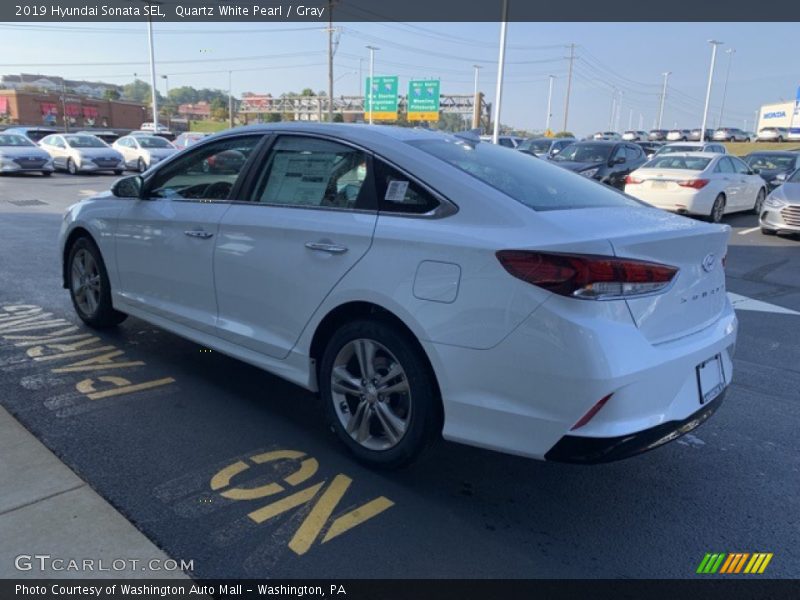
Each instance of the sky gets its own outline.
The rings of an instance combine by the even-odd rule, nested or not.
[[[509,23],[501,122],[521,129],[543,130],[546,122],[549,75],[555,75],[551,126],[555,131],[563,128],[569,45],[576,44],[568,129],[581,136],[609,128],[614,89],[619,103],[619,130],[640,127],[651,129],[657,116],[664,71],[671,72],[662,126],[689,128],[700,127],[711,56],[710,38],[720,39],[708,122],[710,128],[718,125],[726,75],[730,64],[723,125],[752,128],[755,112],[762,104],[794,100],[800,80],[796,23]],[[183,85],[227,89],[230,69],[234,96],[246,92],[279,94],[308,88],[327,90],[327,36],[322,26],[303,23],[172,23],[154,23],[154,41],[159,90]],[[360,23],[336,22],[338,41],[335,57],[335,95],[355,95],[364,88],[359,78],[369,75],[368,44],[380,47],[375,53],[375,75],[399,75],[402,94],[411,78],[440,78],[442,93],[473,93],[474,64],[479,64],[479,89],[494,103],[498,68],[500,23]],[[149,81],[147,29],[146,23],[1,23],[0,28],[4,50],[0,63],[0,74],[37,73],[125,84],[135,77]]]

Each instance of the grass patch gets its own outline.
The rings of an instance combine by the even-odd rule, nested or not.
[[[786,143],[768,142],[726,142],[724,144],[731,155],[743,156],[756,151],[772,151],[770,150],[784,151],[797,150],[800,146],[800,144],[793,142]]]
[[[228,121],[202,120],[197,121],[189,121],[189,131],[208,132],[215,132],[222,131],[229,128]]]

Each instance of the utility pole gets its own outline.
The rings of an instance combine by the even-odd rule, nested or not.
[[[329,16],[328,37],[328,114],[327,119],[329,123],[333,122],[333,87],[334,83],[333,60],[333,35],[334,31],[333,24],[333,0],[328,0],[328,12]]]
[[[68,128],[68,120],[66,106],[66,91],[65,82],[62,77],[62,106],[63,116],[64,132],[68,133],[69,129]]]
[[[617,91],[615,87],[612,90],[611,102],[608,129],[611,130],[613,126],[615,111],[616,95]]]
[[[701,138],[704,138],[707,123],[708,111],[713,80],[717,49],[718,46],[724,43],[716,40],[709,40],[708,42],[712,47],[712,54],[710,67],[703,115],[701,130]]]
[[[369,124],[373,125],[373,102],[374,96],[373,91],[374,69],[374,52],[380,48],[372,46],[367,46],[370,52],[369,77],[369,83],[367,87],[368,92],[369,112]],[[367,99],[365,96],[365,107],[366,109]]]
[[[479,71],[482,67],[478,64],[473,65],[474,73],[474,82],[473,105],[473,109],[472,128],[476,128],[480,127],[480,108],[479,85]]]
[[[229,79],[229,104],[229,127],[232,128],[234,127],[234,113],[233,109],[234,105],[232,93],[232,71],[230,70],[228,71]]]
[[[629,112],[628,129],[629,131],[632,130],[633,116],[633,108],[630,108]]]
[[[159,127],[158,108],[156,82],[153,36],[152,25],[152,17],[148,14],[148,31],[149,55],[151,82],[152,102],[152,109],[154,128],[154,133],[158,133]]]
[[[657,129],[661,129],[662,125],[663,113],[665,102],[668,80],[668,78],[671,72],[662,73],[664,80],[661,97],[660,104],[659,113],[657,123]]]
[[[617,103],[616,112],[615,125],[612,131],[619,131],[620,122],[622,107],[622,99],[624,95],[624,91],[620,90],[620,94],[619,99]]]
[[[168,104],[169,102],[169,88],[168,76],[169,75],[165,74],[160,77],[165,80],[166,93],[165,97]],[[167,116],[168,122],[167,124],[168,128],[171,128],[171,112],[167,108]],[[166,105],[169,106],[169,104]]]
[[[644,118],[643,114],[640,111],[638,130],[643,130]]]
[[[718,128],[722,126],[722,122],[723,118],[728,86],[729,78],[731,67],[733,55],[735,52],[735,48],[730,48],[725,51],[729,57],[727,69],[722,100],[719,117],[717,125]]]
[[[550,127],[552,114],[551,105],[552,107],[552,100],[553,88],[555,76],[549,74],[549,86],[547,106],[546,126],[545,131],[548,132],[550,131]]]
[[[500,36],[500,42],[495,103],[495,114],[493,126],[492,143],[498,144],[501,113],[502,87],[503,83],[505,52],[506,44],[508,0],[503,0],[502,18]]]
[[[575,44],[573,42],[570,46],[569,66],[568,73],[568,80],[566,94],[565,105],[564,126],[563,130],[568,132],[568,120],[571,86],[573,69],[574,55]]]

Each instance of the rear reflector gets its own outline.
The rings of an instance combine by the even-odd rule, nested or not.
[[[622,298],[658,292],[667,288],[679,269],[671,266],[636,260],[594,255],[550,253],[522,250],[503,250],[496,253],[498,260],[511,275],[526,282],[563,296],[591,299],[603,299]]]
[[[611,393],[601,399],[577,422],[573,426],[570,430],[573,431],[587,424],[603,407],[606,404],[613,394]]]
[[[709,183],[709,179],[690,179],[692,180],[677,181],[678,185],[682,187],[687,187],[695,189],[701,189]]]

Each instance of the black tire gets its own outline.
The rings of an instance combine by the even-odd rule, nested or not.
[[[72,175],[77,175],[78,171],[76,166],[74,162],[71,158],[68,158],[66,165],[66,170]]]
[[[777,234],[776,230],[769,229],[762,227],[761,228],[761,233],[764,235],[773,236]]]
[[[113,327],[126,319],[127,315],[114,309],[112,304],[109,278],[100,252],[95,243],[89,237],[80,237],[71,246],[68,253],[66,272],[67,284],[74,309],[80,318],[89,326],[98,329]],[[94,261],[99,279],[99,299],[94,310],[90,311],[82,307],[77,295],[73,272],[73,265],[76,259],[82,252],[88,253]]]
[[[325,348],[319,370],[320,396],[328,423],[338,438],[358,460],[370,466],[385,469],[395,469],[409,464],[438,437],[441,426],[441,402],[433,373],[418,344],[408,333],[386,321],[365,319],[351,322],[340,327],[333,335]],[[409,391],[376,398],[373,390],[372,405],[356,392],[351,394],[339,394],[340,400],[334,398],[332,387],[332,375],[335,363],[345,348],[359,340],[375,342],[390,354],[390,359],[382,358],[386,365],[394,365],[393,358],[400,367]],[[358,411],[355,406],[365,405],[369,439],[365,441],[388,439],[379,435],[386,430],[380,421],[376,404],[381,403],[392,407],[399,397],[408,404],[405,414],[406,428],[401,437],[389,447],[384,449],[372,449],[355,440],[347,430],[336,410],[351,415],[350,419],[356,419]],[[354,354],[349,360],[359,364]],[[374,439],[372,432],[376,429],[380,430]],[[349,374],[357,381],[358,377],[348,370]],[[376,368],[376,376],[384,372]],[[380,361],[379,351],[374,354]],[[344,410],[345,402],[350,405]]]
[[[766,198],[766,190],[763,188],[761,188],[758,193],[755,201],[754,206],[751,212],[754,214],[759,215],[763,207],[764,202]]]
[[[724,194],[719,194],[715,199],[710,213],[708,217],[708,220],[713,223],[717,223],[721,222],[724,212],[725,202],[726,202]]]
[[[124,171],[122,170],[115,170],[114,173],[115,176],[120,176],[122,175]]]
[[[144,172],[147,168],[145,161],[141,158],[140,157],[137,161],[137,170],[140,172]]]
[[[48,177],[52,175],[52,171],[43,171],[41,172],[42,176]]]
[[[779,142],[777,143],[783,143],[784,141],[783,137],[781,136],[779,136],[777,141]]]

